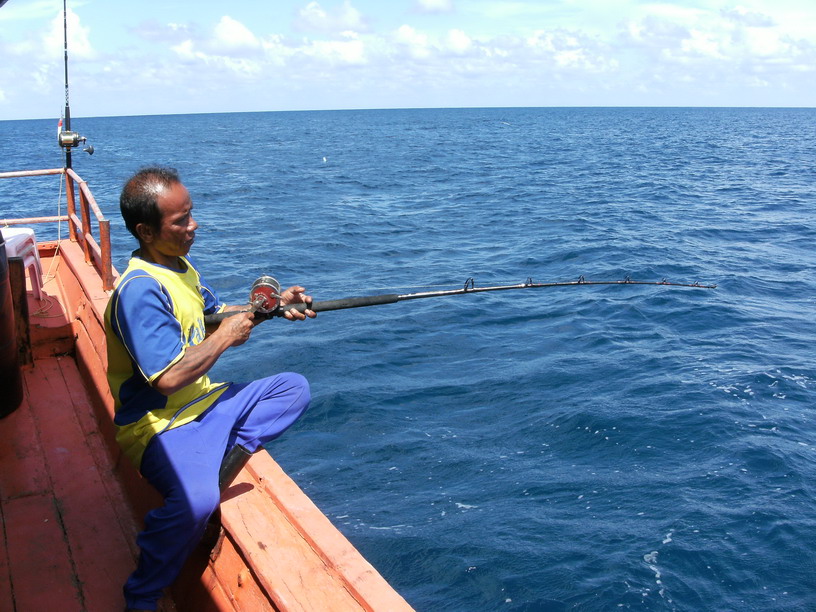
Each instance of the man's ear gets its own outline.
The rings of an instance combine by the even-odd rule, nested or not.
[[[155,229],[147,223],[138,223],[136,226],[136,232],[139,237],[140,241],[149,244],[154,240],[156,233]]]

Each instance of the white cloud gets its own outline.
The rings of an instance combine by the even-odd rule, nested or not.
[[[79,16],[69,9],[67,13],[68,41],[69,57],[77,59],[92,59],[96,54],[90,42],[90,29],[81,25]],[[43,35],[43,48],[39,50],[47,57],[59,57],[61,52],[64,48],[64,21],[61,11],[50,23],[49,30]]]
[[[731,103],[745,103],[747,91],[767,90],[777,104],[783,104],[794,91],[803,105],[813,105],[813,93],[807,94],[807,78],[813,78],[816,68],[816,44],[812,29],[807,37],[794,37],[778,18],[780,13],[771,14],[738,6],[727,10],[700,10],[674,11],[662,7],[628,23],[623,29],[616,53],[625,63],[622,73],[632,82],[639,81],[644,87],[670,92],[679,84],[688,92],[694,92],[698,99],[716,100],[730,92],[741,91],[739,99],[731,99]]]
[[[707,32],[693,29],[689,31],[688,36],[680,41],[680,53],[677,55],[685,58],[698,57],[703,57],[717,60],[721,60],[727,57],[725,48],[729,42],[717,33],[711,32]]]
[[[416,9],[421,12],[432,13],[448,13],[453,12],[454,8],[453,0],[416,0],[415,5]]]
[[[765,29],[752,29],[744,33],[745,46],[748,55],[760,58],[782,57],[795,55],[796,51],[786,37],[783,39],[778,32]]]
[[[312,29],[319,30],[323,29],[330,20],[328,13],[322,8],[318,2],[310,2],[306,7],[299,12],[298,19],[298,24],[305,29]]]
[[[360,11],[353,7],[349,0],[345,0],[342,5],[336,12],[332,13],[326,10],[316,1],[311,2],[299,12],[294,26],[304,31],[310,31],[334,33],[349,31],[364,32],[368,30],[368,26]]]
[[[204,54],[195,51],[193,41],[188,39],[178,44],[171,47],[171,48],[180,58],[188,60],[197,59],[195,58],[203,59],[205,58]]]
[[[709,14],[707,10],[674,4],[667,4],[656,3],[645,5],[642,10],[648,15],[680,25],[687,25],[708,18]]]
[[[339,64],[354,65],[361,65],[366,63],[365,46],[363,42],[355,32],[346,32],[342,34],[346,40],[312,41],[309,45],[302,48],[302,51],[305,55],[325,61],[333,65]]]
[[[165,43],[174,44],[192,37],[196,34],[196,30],[192,25],[175,23],[162,24],[155,19],[148,19],[131,28],[131,32],[139,38],[152,43]]]
[[[264,57],[271,67],[283,67],[296,50],[286,44],[284,38],[279,35],[271,35],[261,41],[264,52]]]
[[[409,25],[405,24],[398,28],[394,35],[394,40],[398,46],[406,50],[410,56],[416,59],[426,59],[431,57],[433,49],[428,35],[419,32]]]
[[[450,50],[457,54],[465,54],[472,49],[474,46],[472,39],[463,31],[459,29],[453,29],[448,32],[447,39],[447,45]]]
[[[576,33],[561,31],[539,30],[525,40],[527,47],[536,59],[548,61],[551,67],[559,71],[569,70],[587,73],[596,73],[614,71],[620,66],[617,60],[609,57],[610,50],[604,45],[598,43],[595,39]]]
[[[260,40],[243,24],[228,16],[222,16],[213,29],[211,38],[195,40],[191,37],[169,47],[176,57],[189,65],[198,62],[205,64],[209,69],[219,68],[244,79],[260,74],[263,70],[262,55],[263,47]],[[178,32],[186,32],[188,28],[180,28]]]
[[[217,46],[228,49],[256,49],[260,47],[260,43],[253,33],[244,25],[238,21],[228,16],[223,16],[215,28],[214,33]]]
[[[262,69],[262,65],[259,61],[263,50],[262,42],[242,23],[228,16],[222,16],[213,29],[211,37],[204,39],[187,38],[169,47],[178,58],[188,63],[199,61],[211,66],[218,65],[229,71],[244,77],[258,74]],[[189,28],[171,26],[165,32],[189,33]]]
[[[724,18],[738,22],[751,27],[771,27],[775,25],[773,18],[767,15],[752,11],[740,5],[735,7],[721,10],[721,14]]]
[[[623,34],[624,44],[637,47],[645,60],[659,58],[700,67],[707,63],[711,66],[748,69],[760,63],[771,62],[782,64],[794,62],[803,55],[812,57],[816,51],[814,41],[794,40],[791,35],[768,15],[740,7],[714,12],[661,6],[641,20],[627,23]],[[732,78],[738,76],[739,71],[733,71]]]

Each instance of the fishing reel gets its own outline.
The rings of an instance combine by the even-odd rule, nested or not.
[[[254,312],[266,315],[276,310],[280,306],[281,294],[280,296],[281,287],[279,282],[273,277],[264,275],[258,278],[251,286],[249,298],[250,303]]]
[[[66,155],[70,158],[71,149],[79,147],[80,143],[85,144],[87,140],[84,136],[82,136],[77,132],[71,131],[70,126],[70,111],[66,101],[65,118],[65,123],[63,127],[63,120],[61,117],[58,123],[57,134],[57,139],[59,146],[65,150]],[[89,145],[82,150],[91,155],[94,153],[94,147]]]
[[[63,148],[70,151],[70,149],[78,147],[80,143],[85,144],[87,139],[83,136],[81,136],[76,132],[62,130],[58,134],[58,144]],[[92,155],[94,151],[94,147],[90,145],[82,149],[86,152]]]

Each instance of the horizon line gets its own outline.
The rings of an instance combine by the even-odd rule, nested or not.
[[[81,119],[178,116],[232,114],[287,113],[334,112],[365,112],[431,110],[481,110],[562,109],[655,109],[700,110],[707,109],[730,110],[814,110],[816,106],[784,106],[716,105],[683,106],[667,105],[555,105],[551,106],[478,106],[398,107],[366,108],[362,107],[329,109],[314,108],[310,109],[245,110],[229,111],[204,111],[114,115],[77,115],[72,113],[71,120]],[[0,122],[21,121],[39,121],[60,119],[59,114],[52,117],[43,117],[8,119],[2,119]]]

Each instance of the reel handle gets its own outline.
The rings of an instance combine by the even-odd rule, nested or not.
[[[264,275],[255,280],[250,289],[249,300],[250,305],[248,309],[217,313],[209,315],[205,315],[204,319],[205,325],[211,325],[219,323],[230,316],[245,312],[253,312],[266,317],[280,306],[280,294],[281,288],[279,282],[273,277]]]

